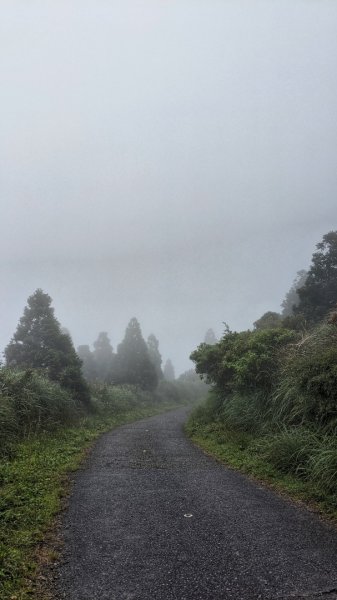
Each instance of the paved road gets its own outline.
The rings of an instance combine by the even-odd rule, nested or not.
[[[102,437],[89,458],[86,469],[77,473],[73,494],[64,521],[65,554],[59,575],[59,598],[70,600],[255,600],[337,598],[337,560],[337,533],[308,512],[293,505],[235,472],[228,470],[193,446],[184,436],[182,426],[187,414],[184,409],[122,427]]]

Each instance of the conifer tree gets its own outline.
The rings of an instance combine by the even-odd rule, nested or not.
[[[159,342],[157,338],[156,338],[154,334],[150,334],[147,341],[147,345],[150,359],[155,368],[158,380],[163,379],[163,374],[161,366],[162,362],[162,358],[159,349]]]
[[[97,372],[96,365],[93,352],[91,352],[89,345],[80,345],[77,349],[77,353],[79,357],[82,362],[82,371],[83,375],[87,381],[94,381],[97,376]]]
[[[88,404],[90,400],[89,390],[83,378],[81,371],[81,362],[75,351],[69,334],[62,333],[60,325],[54,314],[54,310],[51,306],[52,300],[48,294],[44,293],[41,289],[37,289],[34,294],[29,297],[23,315],[20,320],[15,334],[5,350],[6,362],[8,366],[43,370],[51,380],[56,381],[62,386],[70,390],[74,398]]]
[[[164,372],[164,379],[167,381],[174,381],[175,379],[175,373],[173,365],[170,359],[168,359],[165,364],[163,374]]]
[[[150,359],[148,349],[142,335],[140,326],[136,318],[132,318],[127,326],[124,339],[118,346],[116,360],[116,380],[120,383],[128,383],[138,385],[142,388],[148,390],[154,390],[158,384],[158,380],[155,368]]]
[[[115,356],[107,332],[100,332],[97,339],[94,343],[94,351],[93,355],[96,367],[96,372],[98,380],[105,382],[111,379],[111,373]]]

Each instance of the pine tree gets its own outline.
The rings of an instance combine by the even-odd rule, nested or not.
[[[158,380],[163,379],[163,374],[161,366],[162,362],[162,358],[159,349],[159,342],[154,334],[150,334],[147,341],[147,345],[150,359],[151,363],[154,365]]]
[[[120,383],[127,383],[137,385],[144,389],[150,390],[154,390],[158,384],[158,380],[155,368],[151,362],[147,346],[142,336],[141,329],[139,324],[136,318],[132,318],[127,326],[124,339],[118,346],[116,360],[116,380]]]
[[[96,365],[93,352],[91,352],[89,345],[80,345],[77,349],[77,353],[79,357],[82,362],[82,371],[83,375],[87,381],[93,381],[97,378],[97,374]]]
[[[175,379],[175,373],[173,365],[170,359],[168,359],[165,364],[164,369],[164,379],[167,381],[174,381]]]
[[[94,343],[94,351],[93,355],[96,366],[96,371],[97,377],[100,381],[105,382],[110,380],[115,356],[107,332],[100,332],[97,339]]]
[[[70,390],[74,398],[88,404],[90,400],[89,390],[83,378],[81,371],[81,362],[75,351],[69,334],[62,333],[60,325],[54,314],[54,310],[51,306],[52,299],[39,288],[29,299],[19,322],[16,332],[5,350],[6,362],[8,366],[37,369],[44,371],[51,380],[56,381],[62,386]]]

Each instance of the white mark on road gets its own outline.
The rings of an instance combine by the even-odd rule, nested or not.
[[[190,513],[186,513],[185,515],[184,513],[184,517],[189,518],[193,517],[194,516]]]

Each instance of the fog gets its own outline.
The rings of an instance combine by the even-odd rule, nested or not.
[[[178,373],[190,368],[189,353],[202,341],[209,326],[220,336],[226,320],[232,329],[246,329],[267,310],[277,310],[299,268],[307,268],[316,244],[326,232],[337,227],[337,111],[337,3],[332,0],[170,0],[95,0],[64,2],[2,0],[0,30],[1,129],[0,134],[0,350],[9,342],[29,296],[39,286],[53,298],[56,316],[71,332],[75,345],[92,343],[102,329],[108,331],[115,349],[131,316],[137,316],[145,338],[152,332],[158,337],[163,359],[171,358]]]

